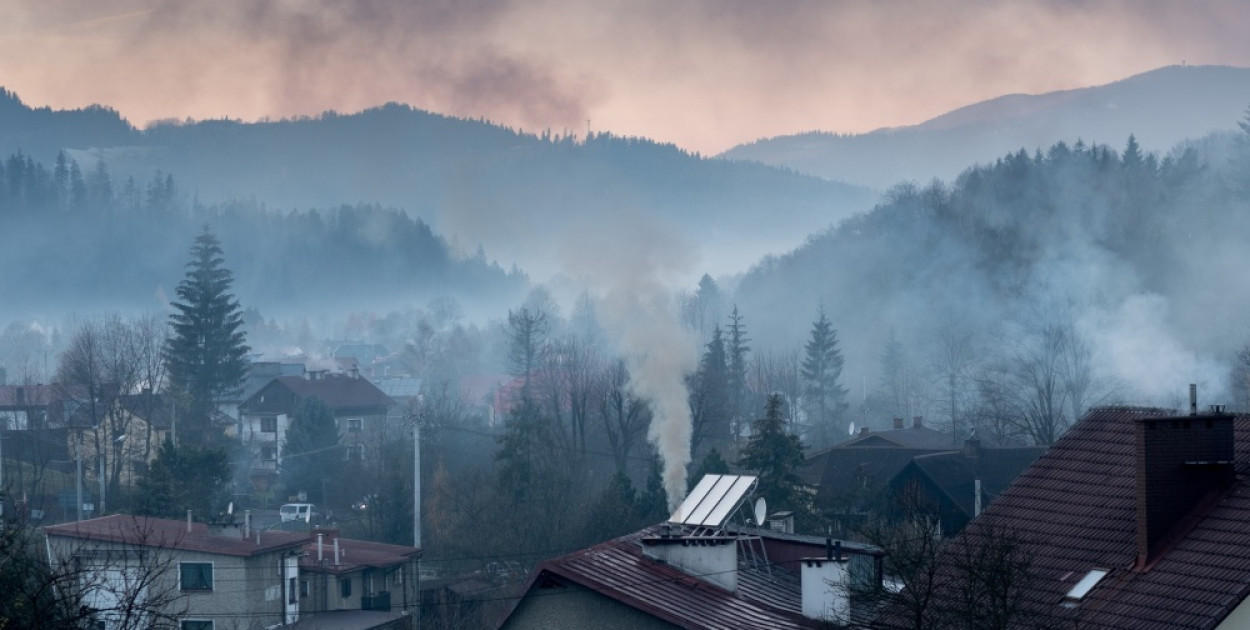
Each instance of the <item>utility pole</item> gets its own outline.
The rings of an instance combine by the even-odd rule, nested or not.
[[[76,493],[77,515],[77,522],[82,520],[83,495],[82,482],[83,477],[82,468],[82,434],[80,430],[77,436],[76,461],[76,467],[77,471],[76,478]]]
[[[100,494],[99,506],[98,515],[103,515],[105,510],[105,463],[103,454],[99,454],[97,457],[98,461]]]
[[[414,520],[413,530],[414,540],[413,547],[421,548],[421,492],[420,469],[420,422],[421,414],[419,410],[413,424],[413,433],[414,455],[413,460],[414,472],[413,476],[414,496],[413,516]]]
[[[0,428],[0,526],[2,526],[2,521],[4,514],[4,503],[7,496],[5,489],[3,477],[4,473],[3,442],[3,431],[7,426],[7,422],[6,425]]]

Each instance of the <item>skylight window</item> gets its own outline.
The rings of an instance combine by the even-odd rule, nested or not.
[[[1092,569],[1078,582],[1073,587],[1064,597],[1069,600],[1081,600],[1108,574],[1110,570],[1102,569]]]

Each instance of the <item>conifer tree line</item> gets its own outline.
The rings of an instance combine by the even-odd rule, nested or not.
[[[84,166],[63,151],[49,167],[18,151],[0,161],[0,219],[7,228],[0,235],[5,265],[0,265],[0,278],[11,304],[51,304],[67,310],[102,302],[126,306],[150,299],[152,289],[169,281],[167,270],[182,264],[183,246],[209,223],[241,264],[274,270],[265,274],[248,274],[238,289],[255,306],[272,310],[326,304],[314,295],[332,292],[345,298],[367,299],[382,292],[455,292],[463,300],[479,300],[495,306],[495,296],[521,297],[529,280],[519,269],[506,270],[487,259],[485,251],[461,252],[421,220],[400,209],[364,204],[317,209],[279,210],[245,200],[209,205],[198,203],[195,191],[185,189],[174,174],[158,170],[142,181],[133,176],[115,177],[105,160],[92,160]],[[99,269],[118,270],[110,274],[94,273]],[[74,287],[51,291],[47,287]]]

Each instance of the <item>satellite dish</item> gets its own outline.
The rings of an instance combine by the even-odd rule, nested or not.
[[[849,424],[848,431],[848,435],[853,436],[854,436],[855,432],[855,424],[853,421]]]
[[[228,503],[227,511],[227,515],[233,515],[233,502]]]
[[[754,507],[754,514],[757,526],[763,527],[763,525],[767,516],[767,510],[765,498],[761,497],[756,500]]]

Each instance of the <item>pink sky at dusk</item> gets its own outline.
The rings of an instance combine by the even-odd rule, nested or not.
[[[486,119],[527,130],[584,133],[587,129],[652,138],[710,155],[761,137],[814,130],[850,133],[917,123],[955,108],[1008,93],[1033,93],[1103,84],[1166,65],[1185,63],[1250,66],[1250,2],[1231,0],[785,0],[596,1],[408,0],[223,0],[209,3],[172,0],[0,0],[0,84],[32,105],[71,108],[97,103],[112,107],[137,125],[168,118],[234,118],[243,120],[354,111],[394,101],[450,115]]]

